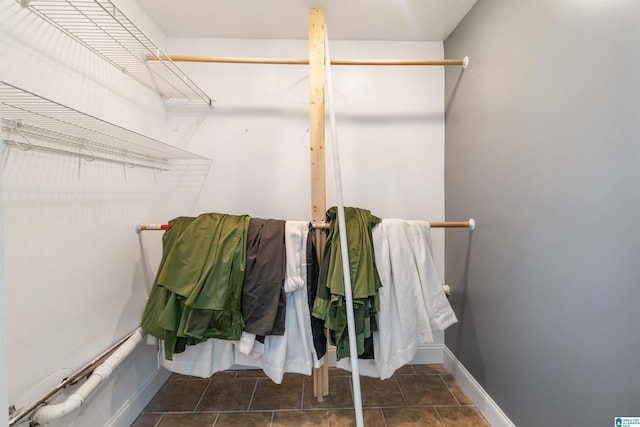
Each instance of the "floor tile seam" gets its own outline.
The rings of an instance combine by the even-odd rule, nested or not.
[[[273,426],[273,422],[275,417],[275,410],[274,410],[272,411],[271,412],[271,417],[269,422],[269,426],[267,427],[271,427]]]
[[[259,382],[259,378],[258,377],[255,381],[254,387],[248,404],[247,411],[250,411],[253,404],[253,402],[257,388]]]
[[[303,409],[304,409],[304,404],[305,386],[305,382],[306,382],[303,377],[302,382],[301,391],[300,404],[300,408]]]
[[[425,409],[427,408],[446,407],[458,408],[463,407],[471,407],[476,408],[472,405],[446,405],[440,404],[428,405],[410,404],[412,405],[407,405],[397,406],[399,405],[391,406],[371,406],[363,407],[363,409],[403,409],[416,408]],[[351,408],[336,408],[339,409],[353,409]],[[333,407],[329,409],[334,409]]]
[[[378,410],[381,416],[384,426],[384,427],[388,427],[388,424],[382,408],[378,408]]]
[[[219,418],[220,414],[219,412],[218,412],[214,419],[214,420],[211,427],[214,427],[216,424]]]
[[[437,418],[438,418],[439,422],[441,423],[443,427],[446,427],[446,425],[444,420],[441,415],[437,410],[435,407],[433,408]]]
[[[477,409],[474,404],[456,405],[437,404],[432,406],[437,407],[443,407],[457,408],[461,407],[468,408],[473,408]]]
[[[353,409],[356,407],[354,406],[325,406],[327,407],[308,408],[303,408],[300,410],[325,410],[338,409],[342,410],[349,409]]]
[[[398,378],[394,378],[395,382],[397,386],[400,391],[400,393],[405,404],[405,405],[409,404],[409,402],[406,395],[404,390],[402,386],[398,380]]]
[[[147,412],[143,413],[145,414],[156,415],[161,414],[159,415],[170,414],[204,414],[221,412],[218,410],[192,410],[190,411],[167,411]]]
[[[449,385],[442,375],[439,376],[447,389],[453,397],[456,402],[457,402],[459,406],[461,406],[461,402],[459,401],[457,397],[453,391],[449,386]]]
[[[211,386],[212,382],[212,380],[209,380],[209,382],[201,394],[192,412],[197,410],[197,409],[201,403],[203,398],[204,397]]]
[[[157,427],[164,416],[164,414],[163,412],[156,422],[153,427]]]

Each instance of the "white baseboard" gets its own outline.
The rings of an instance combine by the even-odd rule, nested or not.
[[[443,344],[424,344],[419,347],[417,352],[410,364],[442,364],[444,356],[443,354],[444,346]]]
[[[159,369],[144,382],[138,389],[118,410],[105,425],[105,427],[129,427],[155,395],[171,374],[167,369]]]
[[[453,376],[461,389],[470,399],[489,424],[493,427],[516,427],[502,410],[468,371],[450,350],[445,346],[443,350],[444,364],[447,369]]]

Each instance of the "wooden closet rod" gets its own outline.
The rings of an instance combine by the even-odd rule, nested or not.
[[[453,222],[430,222],[431,228],[468,228],[471,230],[475,229],[476,224],[474,219],[469,219],[469,221]],[[140,224],[135,227],[136,232],[148,230],[167,230],[170,226],[167,224]],[[311,223],[313,228],[318,229],[328,229],[331,223],[327,222],[323,222],[319,224],[315,223]]]
[[[227,63],[268,64],[278,64],[305,65],[309,64],[309,59],[301,58],[256,58],[234,57],[217,57],[197,56],[177,55],[163,56],[147,55],[146,60],[171,60],[175,62],[204,62]],[[440,60],[426,59],[331,59],[331,65],[365,65],[396,66],[400,65],[409,66],[449,66],[456,65],[466,67],[469,61],[468,57],[461,59],[444,59]]]

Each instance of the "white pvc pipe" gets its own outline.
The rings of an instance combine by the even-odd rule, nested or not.
[[[58,404],[44,406],[38,409],[31,420],[37,424],[46,424],[64,417],[79,408],[93,391],[104,381],[110,376],[113,371],[135,348],[142,340],[146,334],[139,327],[119,348],[100,365],[96,368],[84,384],[64,401]]]
[[[325,25],[325,44],[326,90],[329,109],[332,139],[333,167],[334,171],[337,199],[337,214],[340,233],[340,241],[341,247],[345,296],[351,367],[352,371],[352,380],[354,396],[354,403],[357,427],[364,427],[363,417],[357,348],[350,273],[350,267],[347,242],[347,238],[341,180],[339,155],[336,124],[332,93],[332,84],[330,64],[331,64],[327,31]]]

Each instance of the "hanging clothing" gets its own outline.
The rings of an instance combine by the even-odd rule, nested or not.
[[[319,262],[315,242],[315,232],[310,225],[308,231],[306,247],[306,266],[307,292],[309,311],[312,311],[317,292],[319,273]],[[326,335],[324,331],[324,321],[313,316],[310,316],[311,328],[311,332],[313,339],[313,343],[317,358],[321,359],[326,354],[327,346],[327,342]]]
[[[203,378],[208,378],[216,372],[228,370],[235,364],[235,345],[233,341],[220,340],[214,338],[186,347],[183,352],[173,354],[171,358],[168,358],[164,350],[166,346],[160,344],[159,360],[160,364],[171,372],[175,372],[184,375],[195,376]]]
[[[164,340],[165,356],[170,359],[174,354],[185,350],[186,345],[194,345],[209,338],[218,338],[228,340],[239,340],[243,326],[240,306],[246,259],[246,237],[250,217],[211,213],[199,216],[191,222],[175,241],[158,273],[154,286],[160,286],[168,291],[166,303],[159,311],[156,303],[152,318],[157,324],[144,330],[152,334],[160,329],[164,332],[155,336]]]
[[[228,369],[234,364],[261,368],[269,378],[276,383],[281,383],[285,372],[298,373],[310,376],[313,367],[321,367],[323,359],[317,357],[314,347],[307,292],[307,262],[306,255],[308,228],[309,223],[301,221],[287,221],[285,225],[286,267],[285,283],[286,299],[285,331],[282,336],[265,336],[264,343],[254,342],[249,355],[241,352],[239,342],[225,341],[214,339],[186,348],[184,352],[173,356],[173,360],[161,359],[162,365],[174,372],[207,378],[217,371]]]
[[[452,324],[457,323],[457,319],[447,299],[437,274],[433,258],[429,223],[422,221],[409,221],[397,219],[383,219],[372,231],[376,263],[383,285],[380,291],[380,310],[377,315],[378,331],[373,334],[375,360],[358,360],[360,374],[385,379],[391,377],[396,369],[410,362],[416,354],[419,345],[433,342],[433,330],[443,331]],[[351,369],[349,357],[337,362],[337,368]]]
[[[313,367],[320,367],[323,359],[318,359],[313,343],[313,339],[307,293],[306,266],[306,253],[308,229],[309,223],[301,221],[287,221],[285,227],[285,235],[287,262],[285,284],[287,307],[285,333],[281,336],[270,335],[265,337],[264,344],[255,343],[252,351],[249,355],[236,351],[236,363],[242,365],[260,367],[269,378],[277,384],[281,383],[285,372],[296,373],[310,375]]]
[[[166,305],[169,297],[169,291],[165,288],[161,286],[156,286],[159,273],[163,268],[170,252],[176,241],[184,231],[195,219],[195,217],[179,217],[168,221],[169,227],[164,233],[162,239],[162,257],[150,293],[142,318],[141,327],[151,335],[159,338],[164,339],[165,330],[160,327],[157,321],[159,314]]]
[[[245,325],[240,342],[240,349],[248,355],[258,335],[259,341],[264,342],[264,336],[271,335],[283,335],[285,330],[286,299],[284,286],[286,253],[285,246],[285,220],[280,220],[251,218],[248,229],[247,240],[246,267],[242,292],[241,310]]]
[[[379,310],[379,301],[378,290],[382,285],[376,266],[370,229],[381,220],[364,209],[345,207],[345,218],[351,278],[351,284],[358,356],[364,358],[372,358],[372,334],[377,328],[375,315]],[[318,289],[312,315],[324,321],[324,326],[328,329],[330,342],[336,346],[336,356],[338,360],[349,356],[349,338],[347,330],[347,321],[341,249],[337,216],[337,207],[327,210],[326,219],[331,222],[319,274]]]

